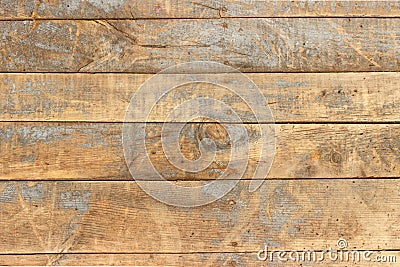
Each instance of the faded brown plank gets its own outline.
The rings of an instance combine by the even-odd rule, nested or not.
[[[400,122],[400,73],[333,73],[281,74],[275,73],[259,74],[251,73],[246,75],[257,85],[269,104],[276,122]],[[0,121],[79,121],[110,122],[123,122],[128,104],[139,87],[153,75],[138,74],[0,74]],[[235,110],[244,122],[255,122],[251,112],[245,103],[227,90],[204,83],[196,87],[197,92],[193,90],[193,85],[179,87],[159,101],[148,121],[157,122],[163,122],[166,115],[183,101],[197,97],[211,97],[225,102]],[[235,81],[236,74],[211,75],[225,82],[231,82],[232,88],[240,87]],[[190,89],[190,94],[182,94]],[[163,86],[168,85],[164,79]]]
[[[342,16],[350,17],[357,16],[370,17],[399,17],[400,5],[398,0],[362,0],[329,1],[323,0],[310,0],[306,1],[296,0],[260,1],[232,0],[212,1],[214,0],[192,1],[187,0],[161,1],[150,0],[144,1],[125,0],[109,1],[105,2],[97,0],[84,1],[71,1],[67,2],[46,0],[40,1],[31,1],[25,0],[16,2],[9,0],[0,2],[0,19],[76,19],[129,18],[209,18],[232,17],[284,17],[301,16],[305,17]]]
[[[131,179],[125,163],[121,138],[122,124],[102,123],[2,123],[0,131],[1,180],[16,179],[20,180],[38,179],[42,180],[53,179],[89,180],[104,179]],[[276,125],[277,145],[275,160],[268,178],[334,178],[399,177],[400,145],[398,138],[400,129],[400,125],[388,124],[371,125],[345,124],[289,125]],[[181,134],[181,149],[186,158],[194,160],[199,157],[198,141],[206,137],[213,139],[217,143],[218,153],[214,161],[207,169],[196,173],[179,170],[169,163],[161,148],[160,136],[162,124],[149,124],[146,136],[147,153],[158,171],[167,179],[200,180],[215,179],[225,170],[231,158],[229,137],[220,125],[207,123],[186,125]],[[251,178],[259,157],[259,145],[260,137],[257,125],[247,124],[246,128],[249,134],[251,150],[247,170],[242,178]],[[149,172],[149,179],[155,179]],[[237,141],[242,132],[238,131]],[[165,132],[167,137],[172,132]]]
[[[400,34],[400,21],[395,19],[359,18],[352,19],[336,18],[304,18],[282,19],[214,19],[198,20],[194,19],[182,20],[135,20],[67,21],[63,20],[53,21],[49,20],[33,21],[0,21],[0,27],[3,31],[1,42],[0,72],[132,72],[155,73],[169,66],[188,61],[211,60],[224,63],[245,72],[320,72],[363,71],[399,71],[399,51],[398,38]]]
[[[161,253],[151,254],[92,254],[88,253],[82,254],[61,254],[55,255],[51,254],[39,255],[0,255],[0,265],[23,266],[44,265],[51,263],[61,266],[94,266],[92,265],[100,266],[104,265],[109,266],[187,266],[234,266],[239,267],[267,265],[280,266],[284,267],[291,266],[299,266],[299,264],[307,265],[316,264],[315,262],[306,261],[296,262],[291,261],[287,262],[279,262],[276,258],[274,262],[259,261],[255,253],[220,253],[166,254]],[[362,261],[358,262],[346,261],[333,261],[327,260],[318,264],[329,264],[329,266],[341,266],[345,267],[350,266],[364,266],[368,267],[383,266],[395,266],[400,257],[400,251],[380,252],[376,252],[373,257],[375,261]],[[385,262],[376,262],[376,256],[380,257],[379,260],[386,259]],[[395,259],[388,259],[389,256],[395,256]]]
[[[325,1],[327,0],[286,0],[270,1],[254,0],[250,1],[244,0],[227,0],[222,2],[224,7],[222,13],[224,17],[292,17],[296,16],[313,17],[333,17],[338,16],[349,17],[358,16],[367,17],[371,16],[376,17],[397,17],[399,13],[400,2],[396,0],[394,1],[388,0],[379,1],[371,0],[347,0],[341,1],[331,0]]]
[[[338,239],[343,238],[348,241],[349,249],[368,250],[383,250],[398,249],[400,245],[399,232],[399,180],[373,180],[317,180],[267,181],[257,192],[248,193],[248,181],[241,181],[232,192],[216,202],[197,208],[179,208],[166,205],[151,198],[133,182],[65,182],[15,183],[1,182],[0,246],[2,253],[81,253],[85,252],[132,253],[148,252],[161,253],[224,252],[257,252],[266,244],[275,249],[292,250],[314,249],[321,250],[335,247]]]
[[[0,3],[0,20],[11,19],[83,19],[122,18],[129,19],[152,18],[219,18],[220,11],[218,10],[223,7],[214,2],[215,7],[193,1],[185,0],[160,1],[150,0],[143,1],[127,0],[105,1],[98,0],[80,1],[58,1],[48,0],[34,1],[24,0],[16,2],[9,0],[5,0]]]

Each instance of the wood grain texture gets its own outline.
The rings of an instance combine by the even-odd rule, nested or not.
[[[369,17],[399,17],[399,0],[386,0],[382,1],[372,0],[365,0],[361,1],[349,0],[340,1],[310,0],[305,1],[299,0],[262,1],[256,0],[227,0],[215,1],[211,0],[195,1],[184,0],[164,1],[150,0],[146,1],[120,0],[104,2],[99,0],[79,1],[56,1],[52,0],[32,1],[25,0],[16,2],[9,0],[5,0],[0,3],[0,19],[91,19],[114,18],[132,18],[136,19],[145,18],[209,18],[232,17],[291,17],[295,16],[310,17],[334,17],[339,16],[352,17],[356,16]]]
[[[250,73],[246,75],[258,86],[268,102],[277,123],[290,122],[400,122],[400,73],[357,73],[285,74],[258,74]],[[131,74],[0,74],[0,121],[62,121],[123,122],[128,105],[138,88],[153,75]],[[181,86],[162,98],[155,107],[148,120],[152,122],[163,122],[172,109],[184,101],[197,97],[209,97],[223,101],[233,108],[239,115],[243,122],[256,122],[252,112],[245,103],[227,90],[204,83],[195,87],[193,85]],[[236,74],[224,74],[222,75],[211,75],[231,84],[233,88],[241,87],[235,81]],[[167,87],[168,83],[164,79],[163,86]]]
[[[304,1],[300,0],[287,0],[271,1],[253,0],[249,1],[245,0],[227,0],[222,2],[224,12],[222,14],[223,17],[304,17],[334,17],[338,16],[343,17],[351,17],[355,16],[370,17],[397,17],[399,14],[399,1],[383,0],[384,1],[366,0],[359,1],[351,0],[338,1],[334,0],[308,0]]]
[[[170,254],[161,253],[151,254],[136,254],[132,253],[126,254],[71,254],[67,254],[13,255],[0,255],[0,265],[20,266],[37,265],[44,266],[51,263],[54,265],[67,266],[156,266],[219,266],[240,267],[255,266],[255,267],[271,265],[281,267],[297,267],[301,264],[308,266],[316,263],[307,261],[303,262],[280,262],[276,260],[272,262],[264,262],[257,259],[256,253],[204,253],[182,254],[178,253]],[[373,254],[374,260],[377,255],[381,260],[383,256],[396,256],[396,261],[393,260],[384,262],[366,262],[328,261],[318,264],[322,267],[324,263],[336,267],[361,266],[365,267],[388,266],[395,266],[400,256],[400,251],[382,251]]]
[[[348,240],[349,249],[368,250],[397,250],[400,245],[399,224],[400,216],[398,205],[400,199],[399,190],[399,180],[382,179],[378,180],[310,180],[286,181],[266,181],[260,189],[252,194],[248,192],[248,181],[242,181],[225,197],[209,205],[197,208],[179,208],[166,205],[148,196],[133,182],[41,182],[37,183],[21,182],[1,182],[0,204],[2,211],[0,215],[0,248],[3,253],[80,253],[86,252],[145,253],[246,252],[257,252],[267,244],[273,249],[296,250],[310,249],[321,250],[335,247],[339,237]],[[182,183],[185,187],[190,184]]]
[[[287,263],[257,261],[257,252],[267,244],[271,250],[322,250],[336,247],[338,238],[346,239],[352,251],[374,250],[373,255],[396,256],[400,261],[400,90],[400,0],[352,0],[282,0],[272,1],[250,0],[150,0],[146,1],[124,0],[35,0],[0,0],[0,265],[109,265],[212,266],[295,266],[315,265],[311,262]],[[277,153],[268,177],[257,191],[250,193],[249,186],[259,159],[260,132],[249,107],[227,90],[202,84],[180,86],[177,93],[166,94],[150,115],[145,139],[148,156],[159,173],[166,179],[183,186],[199,186],[219,177],[228,167],[232,143],[223,127],[208,120],[193,121],[184,127],[175,153],[180,150],[187,159],[194,160],[201,156],[199,145],[202,139],[213,138],[218,153],[210,167],[197,173],[180,170],[173,166],[164,153],[160,138],[162,123],[169,112],[182,101],[198,96],[222,99],[240,115],[250,136],[250,155],[246,171],[234,189],[220,200],[198,208],[178,208],[161,203],[146,194],[132,178],[125,163],[122,142],[122,124],[129,101],[140,85],[154,73],[176,64],[200,60],[211,60],[226,64],[246,73],[257,84],[272,110],[276,123]],[[399,263],[358,262],[328,262],[327,266],[395,266]],[[150,186],[159,184],[150,170],[144,170]],[[240,86],[230,73],[217,78]],[[242,140],[243,132],[236,130],[234,140]]]
[[[399,71],[399,51],[400,21],[395,19],[359,18],[351,19],[337,18],[295,18],[291,19],[264,19],[150,20],[139,20],[53,21],[49,20],[39,21],[1,21],[0,26],[3,30],[0,41],[1,47],[0,72],[128,72],[155,73],[169,66],[188,61],[211,60],[221,62],[245,72],[323,72],[376,71]]]
[[[33,180],[88,180],[131,179],[124,159],[121,133],[123,124],[99,123],[2,123],[0,128],[1,162],[1,179]],[[274,162],[268,178],[354,178],[377,177],[400,177],[399,169],[400,157],[400,144],[398,139],[400,128],[398,124],[360,125],[355,124],[287,125],[276,125],[277,148]],[[162,124],[149,124],[145,135],[147,152],[152,163],[163,177],[170,180],[206,180],[218,178],[226,168],[231,158],[229,137],[221,125],[209,123],[193,123],[185,126],[180,137],[181,151],[186,158],[193,160],[199,157],[199,141],[205,138],[212,138],[217,144],[217,157],[207,169],[196,173],[183,171],[174,167],[168,160],[163,152],[160,137]],[[242,178],[251,178],[258,161],[260,136],[258,125],[248,124],[246,128],[250,138],[250,154],[247,170]],[[149,171],[149,180],[154,180],[154,175]],[[242,131],[238,131],[237,141],[241,138]],[[172,132],[164,132],[166,137]]]
[[[5,0],[0,3],[0,20],[11,19],[43,19],[47,18],[54,19],[92,19],[115,18],[136,19],[145,18],[219,18],[220,10],[222,7],[219,3],[214,3],[209,6],[205,3],[186,0],[158,1],[152,0],[141,1],[129,0],[117,0],[111,1],[91,0],[87,1],[73,0],[67,1],[49,0],[33,1],[25,0],[16,2],[11,0]]]

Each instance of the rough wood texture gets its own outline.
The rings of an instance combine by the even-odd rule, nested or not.
[[[275,74],[247,74],[258,86],[266,98],[273,113],[276,122],[280,123],[285,122],[400,122],[400,73],[345,73],[303,74]],[[0,121],[64,121],[123,122],[128,104],[131,98],[137,90],[151,75],[130,74],[0,74]],[[148,121],[163,122],[166,115],[181,102],[199,96],[210,97],[224,101],[236,111],[244,122],[255,122],[251,112],[245,103],[226,90],[205,84],[197,86],[198,92],[194,93],[192,86],[186,87],[182,86],[174,90],[175,94],[170,94],[161,99]],[[232,81],[233,88],[237,88],[238,84],[234,83],[236,75],[228,74],[214,76],[222,77],[226,81]]]
[[[218,18],[222,7],[219,3],[214,3],[215,7],[209,6],[205,3],[186,0],[159,1],[153,0],[144,1],[126,0],[121,0],[105,1],[97,0],[79,1],[81,0],[59,1],[49,0],[35,1],[25,0],[16,2],[11,0],[5,0],[0,3],[0,20],[11,19],[41,19],[45,18],[56,19],[86,19],[119,18],[132,19],[149,18]],[[379,8],[374,10],[378,13]],[[375,11],[371,9],[372,14]],[[392,12],[388,11],[389,15]]]
[[[45,18],[72,19],[127,18],[208,18],[233,17],[288,17],[299,16],[308,17],[343,16],[347,17],[358,16],[366,17],[370,16],[377,17],[399,17],[399,0],[365,0],[361,1],[357,0],[332,1],[320,0],[290,0],[268,1],[229,0],[215,1],[211,0],[195,1],[186,0],[160,1],[150,0],[146,1],[124,0],[104,1],[98,0],[80,1],[76,0],[70,1],[54,1],[50,0],[34,1],[25,0],[21,1],[3,0],[0,4],[0,19],[41,19]]]
[[[256,253],[231,253],[204,253],[182,254],[178,253],[170,254],[161,253],[151,254],[136,254],[132,253],[126,254],[68,254],[56,255],[52,254],[28,255],[0,255],[0,265],[7,265],[16,266],[39,265],[43,266],[50,263],[54,263],[54,265],[67,266],[148,266],[208,266],[251,267],[268,266],[267,264],[278,267],[290,267],[307,266],[312,266],[317,263],[308,261],[302,262],[280,262],[276,260],[273,262],[262,262],[257,259]],[[323,264],[336,267],[360,266],[364,267],[389,266],[396,266],[394,262],[349,262],[327,261],[316,266],[324,266]],[[400,255],[400,251],[383,251],[381,252],[376,252],[375,256],[395,256],[398,262]]]
[[[257,252],[267,244],[271,250],[314,250],[335,249],[339,238],[347,239],[350,250],[374,250],[373,255],[396,256],[400,261],[400,90],[400,1],[396,0],[280,0],[272,1],[250,0],[147,0],[68,0],[0,0],[0,265],[127,265],[214,266],[396,266],[396,263],[358,262],[288,263],[257,261]],[[177,88],[178,94],[166,94],[150,115],[147,131],[143,137],[152,163],[163,177],[180,185],[197,186],[219,177],[228,165],[232,145],[225,128],[208,120],[192,121],[183,128],[179,146],[185,158],[193,160],[200,157],[199,142],[205,138],[214,139],[218,153],[209,167],[197,173],[178,170],[167,160],[160,141],[161,123],[175,105],[196,95],[223,100],[234,108],[246,125],[250,138],[250,157],[244,177],[229,194],[212,204],[191,209],[168,206],[147,195],[132,178],[125,163],[122,144],[122,124],[129,101],[141,84],[154,73],[176,64],[200,60],[218,61],[246,73],[260,88],[274,114],[277,139],[277,152],[270,173],[260,189],[250,194],[248,188],[259,158],[260,131],[249,108],[229,91],[208,85],[187,85]],[[230,74],[224,74],[222,79],[238,83]],[[243,131],[234,131],[236,140],[242,140]],[[145,169],[149,181],[155,176]],[[147,181],[152,186],[161,182]]]
[[[131,72],[156,73],[168,66],[187,61],[211,60],[224,63],[245,72],[329,72],[352,71],[400,71],[398,37],[400,33],[400,20],[394,19],[360,18],[353,19],[315,18],[307,19],[295,18],[293,19],[240,19],[202,20],[143,20],[131,21],[127,20],[69,21],[0,21],[0,27],[3,31],[0,42],[1,46],[0,71],[5,72]]]
[[[399,224],[400,216],[398,205],[400,200],[398,180],[383,179],[379,180],[322,180],[266,181],[260,189],[252,194],[248,192],[248,181],[241,181],[235,189],[223,198],[209,205],[197,208],[188,209],[169,206],[159,202],[148,196],[133,182],[41,182],[37,183],[21,182],[1,182],[0,206],[2,210],[0,220],[0,246],[2,253],[43,253],[100,252],[133,253],[144,252],[167,253],[216,252],[257,252],[267,244],[274,249],[293,250],[313,249],[320,250],[334,248],[339,237],[348,240],[349,248],[361,250],[398,249],[400,245]],[[69,256],[55,255],[51,262]],[[325,207],[337,207],[331,209]]]
[[[345,17],[359,16],[366,17],[399,17],[399,1],[385,0],[381,1],[371,0],[346,0],[342,1],[330,0],[281,0],[275,1],[249,0],[226,0],[222,2],[222,16],[225,17],[307,17],[334,17],[338,16]]]
[[[36,180],[58,179],[85,180],[131,179],[124,160],[121,138],[122,124],[102,123],[3,123],[0,128],[1,162],[1,179]],[[318,125],[276,125],[277,141],[277,152],[268,178],[331,178],[400,177],[400,144],[398,138],[400,131],[400,125],[360,125],[334,124]],[[186,125],[181,135],[181,150],[187,158],[194,159],[199,157],[199,140],[205,137],[211,138],[216,141],[218,154],[211,166],[205,170],[197,173],[184,172],[175,168],[164,155],[160,140],[161,124],[150,124],[146,135],[148,155],[157,169],[166,179],[174,180],[179,179],[185,180],[214,179],[220,176],[231,158],[229,137],[219,124],[199,123]],[[257,142],[260,138],[257,125],[246,125],[249,133],[251,149],[248,168],[243,178],[251,178],[259,156]]]

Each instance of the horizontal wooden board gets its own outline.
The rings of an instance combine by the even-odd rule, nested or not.
[[[144,18],[218,18],[220,13],[218,6],[213,8],[201,3],[187,0],[158,1],[152,0],[141,1],[129,0],[103,1],[99,0],[79,1],[58,1],[48,0],[34,1],[24,0],[16,2],[11,0],[5,0],[0,3],[0,20],[11,19],[41,19],[45,18],[64,19],[91,19],[114,18],[127,18],[131,19]],[[215,7],[219,5],[214,3]]]
[[[400,122],[400,73],[335,73],[279,74],[275,73],[267,74],[245,74],[258,86],[265,97],[274,116],[274,121],[280,123],[307,122]],[[0,74],[0,121],[79,121],[102,122],[123,122],[128,105],[138,88],[153,75],[139,74]],[[243,122],[255,122],[253,114],[243,100],[226,90],[204,83],[196,86],[190,85],[182,86],[173,90],[159,101],[148,119],[149,122],[163,122],[169,113],[182,102],[197,97],[208,97],[224,101],[238,113]],[[241,87],[235,82],[239,74],[211,74],[205,75],[222,81],[231,85],[234,90]],[[169,86],[165,78],[161,86]],[[173,75],[169,75],[168,79],[174,82]],[[136,112],[142,112],[138,108]]]
[[[131,253],[125,254],[93,254],[88,253],[82,254],[47,254],[25,255],[0,255],[0,264],[12,266],[43,266],[48,265],[73,266],[164,266],[227,266],[243,267],[252,266],[268,266],[267,264],[279,267],[297,267],[301,264],[308,266],[317,263],[308,261],[295,262],[291,261],[287,262],[279,262],[276,258],[274,262],[266,261],[258,261],[256,253],[204,253],[182,254],[178,253],[170,254],[161,253],[151,254],[135,254]],[[374,267],[378,265],[383,267],[390,266],[397,266],[400,256],[400,251],[383,251],[381,252],[375,252],[373,257],[374,261],[362,261],[358,262],[346,261],[334,261],[326,260],[318,265],[329,264],[329,266],[340,266],[347,267],[351,264],[353,266]]]
[[[2,123],[0,129],[1,160],[0,165],[0,179],[34,180],[63,179],[80,180],[131,179],[124,159],[121,133],[123,124],[101,123],[26,123]],[[284,125],[276,125],[277,145],[275,159],[268,178],[354,178],[377,177],[399,177],[400,149],[399,136],[400,126],[396,124],[361,125],[355,124]],[[145,135],[147,154],[159,173],[168,180],[205,180],[218,178],[226,168],[231,158],[230,154],[231,148],[229,137],[223,127],[214,123],[193,123],[185,126],[180,135],[180,149],[186,158],[193,160],[199,157],[199,141],[209,137],[217,143],[217,155],[212,164],[204,170],[195,173],[179,170],[170,163],[163,152],[160,140],[162,124],[149,124]],[[251,179],[259,158],[259,148],[260,137],[258,125],[247,124],[246,129],[250,139],[250,153],[247,170],[243,177]],[[233,140],[242,140],[243,131],[239,129]],[[148,179],[154,179],[154,174],[149,173]],[[164,132],[165,136],[171,136],[172,132]],[[240,155],[238,159],[242,159],[246,155]],[[178,148],[171,153],[177,153]]]
[[[198,20],[194,19],[176,20],[124,20],[68,21],[64,20],[0,21],[2,32],[0,39],[1,50],[0,65],[0,72],[128,72],[155,73],[169,66],[184,62],[207,60],[217,61],[236,68],[244,72],[339,72],[362,71],[400,71],[400,63],[398,38],[400,34],[400,20],[394,19],[362,18],[308,18],[242,19],[212,19]]]
[[[361,0],[328,1],[324,0],[292,0],[264,1],[254,0],[250,1],[242,0],[223,0],[219,1],[205,0],[196,2],[187,0],[161,1],[149,0],[145,1],[123,0],[104,2],[99,0],[81,1],[71,1],[67,2],[46,0],[38,1],[31,1],[25,0],[16,2],[9,0],[0,2],[0,19],[41,19],[45,18],[70,19],[91,19],[114,18],[204,18],[237,17],[290,17],[294,16],[313,17],[327,16],[331,17],[342,16],[348,17],[359,16],[366,17],[370,16],[377,17],[399,17],[399,0]]]
[[[381,1],[371,0],[327,0],[285,0],[271,1],[253,0],[249,1],[245,0],[226,0],[222,2],[223,10],[222,17],[292,17],[296,16],[305,17],[337,17],[335,16],[348,17],[358,16],[367,17],[397,17],[399,13],[400,4],[398,0],[385,0]]]
[[[336,247],[338,238],[347,239],[348,249],[369,250],[394,250],[400,247],[399,209],[398,204],[400,200],[398,179],[371,180],[318,180],[266,181],[258,191],[249,194],[247,181],[241,181],[228,195],[209,205],[196,208],[180,208],[166,205],[152,198],[139,188],[135,182],[1,182],[0,206],[2,210],[0,214],[0,248],[3,253],[82,253],[87,252],[132,253],[149,252],[156,253],[237,252],[258,252],[267,244],[270,248],[286,250],[322,250]]]

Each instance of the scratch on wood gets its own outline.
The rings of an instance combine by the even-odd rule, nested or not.
[[[381,67],[376,61],[364,54],[359,47],[346,37],[349,35],[347,34],[345,29],[340,25],[334,22],[333,21],[332,19],[328,18],[328,22],[332,27],[338,31],[338,32],[343,38],[348,45],[358,54],[376,67],[382,68]]]
[[[36,19],[37,19],[38,15],[38,10],[42,0],[36,0],[35,7],[31,15],[31,17],[33,25],[31,29],[29,30],[28,35],[29,35],[35,30],[39,23]]]

